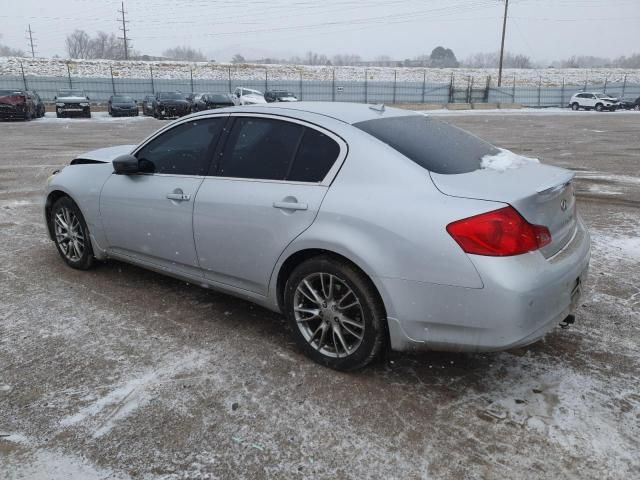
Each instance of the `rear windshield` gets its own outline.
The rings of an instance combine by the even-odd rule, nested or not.
[[[112,98],[112,102],[118,102],[129,103],[133,103],[133,98],[128,96],[113,96]]]
[[[442,174],[458,174],[471,172],[480,168],[481,158],[486,155],[491,155],[499,152],[497,148],[475,136],[459,128],[428,116],[419,115],[375,119],[357,123],[354,126],[382,141],[422,167],[432,172]]]

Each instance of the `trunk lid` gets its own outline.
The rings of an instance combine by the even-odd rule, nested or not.
[[[571,239],[575,233],[577,223],[576,206],[573,187],[571,181],[575,174],[568,170],[527,160],[519,164],[505,168],[482,168],[468,173],[456,174],[444,174],[430,173],[432,179],[437,188],[446,195],[507,203],[516,209],[529,223],[546,226],[551,234],[552,242],[540,250],[547,259],[563,248]]]

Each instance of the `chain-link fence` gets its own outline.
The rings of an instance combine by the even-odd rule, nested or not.
[[[237,87],[244,87],[263,91],[271,89],[288,90],[301,100],[402,104],[433,104],[466,103],[519,104],[532,107],[566,107],[575,92],[591,90],[608,93],[619,97],[640,98],[640,83],[628,83],[625,76],[621,82],[596,81],[591,83],[587,80],[581,85],[565,85],[563,79],[560,86],[546,86],[541,77],[537,86],[519,86],[514,79],[511,86],[495,87],[490,77],[456,77],[452,74],[450,80],[445,83],[428,82],[424,73],[422,81],[398,79],[393,69],[388,80],[371,79],[365,72],[361,80],[335,78],[335,70],[322,80],[305,78],[302,71],[297,79],[282,79],[270,78],[268,70],[261,72],[264,78],[247,79],[246,72],[241,72],[236,76],[230,67],[225,73],[226,78],[197,78],[192,70],[177,72],[174,79],[165,70],[159,77],[150,66],[148,78],[123,78],[112,73],[107,77],[94,77],[75,75],[68,68],[65,76],[35,76],[24,72],[20,75],[0,75],[0,89],[22,89],[36,91],[44,101],[53,101],[59,89],[82,89],[92,102],[101,103],[106,102],[110,96],[116,94],[132,96],[135,100],[142,100],[144,96],[163,91],[200,92],[231,92]]]

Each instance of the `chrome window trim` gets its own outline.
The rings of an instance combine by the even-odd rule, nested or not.
[[[177,174],[155,173],[151,174],[147,173],[144,175],[150,175],[180,177],[209,178],[217,178],[236,181],[251,181],[265,183],[270,183],[330,186],[338,172],[342,166],[348,154],[348,145],[344,139],[333,132],[325,128],[310,122],[285,115],[279,114],[269,114],[244,112],[218,113],[210,112],[204,113],[195,117],[185,117],[175,120],[159,130],[153,133],[142,141],[139,145],[135,147],[131,154],[135,156],[139,151],[156,138],[169,130],[191,121],[205,119],[223,117],[242,117],[265,118],[295,123],[320,132],[332,139],[338,144],[340,151],[334,163],[322,180],[318,182],[308,182],[283,180],[258,179],[239,177],[227,177],[216,175],[204,175],[200,176]]]

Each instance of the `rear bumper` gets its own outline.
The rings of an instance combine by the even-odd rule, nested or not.
[[[484,284],[483,288],[476,289],[416,282],[397,279],[378,279],[382,284],[387,308],[391,345],[394,350],[424,349],[454,351],[497,351],[527,345],[540,339],[574,310],[587,275],[590,256],[590,236],[580,220],[574,237],[565,248],[548,260],[538,252],[505,258],[470,256]]]

